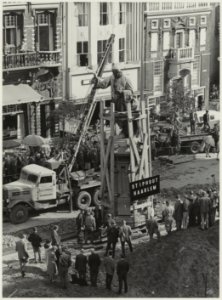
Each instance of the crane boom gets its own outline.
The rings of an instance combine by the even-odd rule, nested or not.
[[[96,93],[97,85],[97,81],[92,87],[91,91],[88,97],[88,99],[82,119],[79,124],[77,131],[77,132],[80,136],[72,159],[68,167],[68,171],[71,172],[76,160],[79,149],[82,141],[85,136],[89,126],[95,109],[96,103],[94,99]],[[115,35],[111,34],[110,38],[108,39],[105,52],[101,62],[97,69],[96,74],[97,77],[101,77],[103,73],[105,65],[107,61],[109,53],[110,53],[111,47],[114,41]]]

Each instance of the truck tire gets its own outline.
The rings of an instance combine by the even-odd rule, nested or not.
[[[102,198],[101,200],[99,196],[100,192],[100,189],[95,189],[94,193],[93,194],[93,204],[96,206],[98,206],[102,204]]]
[[[197,142],[192,142],[190,146],[190,150],[192,154],[197,154],[199,152],[200,148],[200,144]]]
[[[29,216],[28,208],[24,205],[15,205],[11,210],[10,215],[10,219],[13,224],[18,224],[26,222],[28,220]]]
[[[91,195],[86,191],[82,191],[78,194],[77,201],[77,207],[80,209],[87,209],[91,204]]]

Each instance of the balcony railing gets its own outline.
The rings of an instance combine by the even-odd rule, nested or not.
[[[30,52],[16,53],[3,55],[3,69],[13,69],[29,67],[36,66],[42,66],[40,65],[47,66],[51,66],[55,65],[60,64],[60,50],[56,50],[58,51],[50,51]]]
[[[166,11],[171,10],[175,10],[182,9],[186,10],[187,9],[197,9],[210,7],[210,3],[208,2],[187,2],[149,2],[147,5],[147,11],[150,12]]]
[[[193,59],[194,59],[194,52],[192,47],[188,47],[186,48],[171,49],[170,52],[170,57],[169,57],[171,60],[182,61]]]

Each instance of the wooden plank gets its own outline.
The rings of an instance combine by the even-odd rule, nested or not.
[[[139,180],[146,176],[145,174],[144,173],[144,167],[145,157],[147,153],[147,134],[143,135],[145,136],[144,139],[143,149],[141,159],[139,167]],[[142,175],[144,175],[145,176],[142,177]]]

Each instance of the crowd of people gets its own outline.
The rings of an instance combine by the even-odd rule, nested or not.
[[[48,146],[48,148],[36,147],[30,147],[22,151],[14,150],[16,151],[5,151],[3,154],[3,184],[8,183],[16,180],[19,178],[21,170],[24,166],[31,164],[36,164],[44,167],[48,167],[48,160],[52,158],[57,160],[61,160],[68,164],[70,163],[73,157],[75,149],[75,143],[64,143],[62,146],[58,143],[55,147],[55,145]],[[81,144],[73,171],[78,170],[87,170],[91,168],[98,169],[100,162],[100,146],[98,141],[93,141],[89,138],[87,138],[86,141]]]
[[[93,245],[91,248],[91,254],[87,256],[83,247],[81,247],[78,255],[74,258],[66,246],[62,244],[58,225],[54,225],[51,231],[51,238],[45,241],[44,246],[43,244],[43,240],[39,234],[37,228],[33,228],[32,233],[28,235],[24,234],[20,235],[20,239],[16,243],[16,251],[18,252],[18,256],[22,278],[25,277],[26,265],[30,259],[27,248],[27,243],[30,242],[32,246],[34,257],[34,263],[43,263],[41,250],[42,245],[45,253],[44,257],[44,261],[46,265],[46,270],[50,283],[57,282],[57,277],[60,277],[60,283],[62,288],[67,289],[69,281],[74,284],[79,284],[80,286],[84,286],[88,285],[88,278],[89,278],[91,286],[97,287],[98,283],[98,275],[101,270],[105,273],[105,288],[111,290],[112,288],[112,282],[115,271],[118,277],[119,287],[118,292],[120,295],[124,284],[124,291],[126,294],[128,290],[127,277],[129,269],[129,263],[126,258],[125,243],[127,243],[131,252],[133,251],[131,240],[132,231],[130,226],[124,220],[122,226],[118,227],[111,214],[107,214],[107,219],[103,226],[107,233],[107,244],[104,257],[94,251]],[[87,226],[87,224],[95,224],[95,220],[92,222],[88,219],[93,220],[93,215],[91,211],[87,211],[85,217],[83,212],[81,211],[77,220],[77,227],[79,230],[79,226]],[[116,251],[115,250],[118,239],[120,237],[122,251],[119,259],[115,260]],[[95,237],[87,234],[90,233],[86,231],[86,243],[88,238],[89,238],[93,244]],[[70,275],[72,281],[69,280],[69,274],[70,268],[72,271]],[[91,234],[93,231],[89,230]]]

